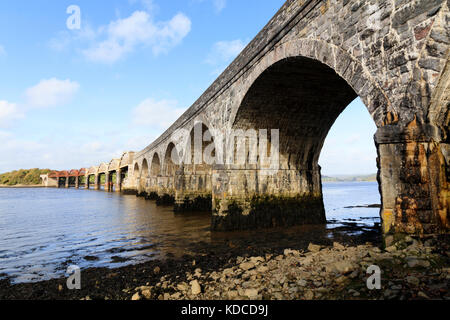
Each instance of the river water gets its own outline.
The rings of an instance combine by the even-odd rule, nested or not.
[[[0,189],[0,277],[8,277],[13,283],[38,281],[63,276],[68,266],[74,264],[82,268],[97,267],[119,267],[127,264],[168,257],[179,257],[186,254],[196,254],[196,247],[215,248],[229,246],[231,242],[257,246],[275,246],[294,247],[300,242],[314,241],[318,243],[338,239],[344,237],[351,238],[377,229],[380,222],[378,208],[345,208],[351,206],[379,204],[380,200],[377,183],[359,182],[357,183],[324,183],[323,190],[328,223],[324,226],[302,226],[289,228],[225,233],[213,233],[209,230],[211,215],[203,213],[174,214],[171,207],[158,207],[154,202],[135,197],[90,190],[62,189]]]

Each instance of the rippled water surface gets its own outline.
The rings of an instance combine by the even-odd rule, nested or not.
[[[306,226],[275,230],[229,233],[211,233],[209,229],[210,225],[210,214],[200,213],[174,214],[171,207],[157,207],[154,202],[131,196],[127,196],[99,191],[67,189],[0,189],[0,275],[8,276],[15,282],[23,282],[43,280],[64,275],[67,265],[76,264],[82,268],[93,267],[116,267],[131,263],[169,256],[180,256],[189,252],[192,243],[222,244],[234,237],[244,237],[245,241],[264,244],[276,241],[290,233],[300,237],[304,234],[315,234],[319,237],[329,237],[333,228],[349,225],[363,226],[357,231],[346,232],[363,232],[365,226],[369,227],[379,223],[379,208],[344,208],[350,206],[376,204],[380,203],[377,183],[330,183],[323,186],[325,204],[329,223],[325,226]],[[293,241],[298,238],[288,237]]]

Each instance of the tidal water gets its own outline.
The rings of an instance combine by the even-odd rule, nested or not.
[[[300,241],[312,241],[321,242],[336,238],[338,234],[349,238],[360,235],[369,230],[373,230],[380,222],[378,208],[345,208],[352,206],[379,204],[380,200],[377,183],[324,183],[323,190],[328,223],[324,226],[302,226],[289,228],[243,232],[217,233],[209,231],[211,214],[202,213],[174,214],[171,207],[158,207],[154,202],[135,197],[90,190],[62,189],[0,189],[0,277],[8,277],[13,283],[38,281],[63,276],[68,266],[75,264],[82,269],[92,267],[118,267],[128,264],[169,257],[179,257],[186,254],[196,254],[195,250],[201,245],[226,246],[232,241],[253,245],[294,247]]]

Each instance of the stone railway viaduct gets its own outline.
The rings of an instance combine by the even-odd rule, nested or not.
[[[449,62],[450,22],[450,0],[288,0],[267,25],[207,90],[164,134],[142,151],[135,153],[125,153],[122,158],[87,169],[51,174],[46,178],[48,185],[58,185],[54,180],[64,176],[68,187],[71,176],[95,176],[94,188],[100,188],[100,174],[106,175],[106,189],[111,190],[111,174],[116,173],[115,191],[135,192],[153,199],[174,200],[177,212],[202,208],[212,211],[212,230],[229,230],[326,222],[321,187],[321,171],[318,160],[325,139],[333,123],[350,102],[360,96],[378,129],[374,138],[378,154],[378,180],[382,201],[381,217],[384,235],[409,233],[424,235],[449,231],[449,167],[450,155],[449,140],[450,66]],[[217,132],[228,132],[233,129],[279,129],[279,169],[274,175],[263,174],[265,164],[261,158],[257,165],[242,161],[238,164],[188,164],[193,151],[189,146],[195,128]],[[217,151],[221,149],[221,141],[212,139]]]

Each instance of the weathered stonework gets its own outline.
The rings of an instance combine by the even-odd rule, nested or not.
[[[382,204],[383,233],[406,233],[427,234],[448,231],[450,151],[449,146],[450,69],[449,64],[450,22],[449,1],[445,0],[288,0],[275,16],[211,86],[165,133],[145,149],[135,154],[128,168],[128,178],[123,181],[123,188],[144,192],[155,192],[160,197],[166,194],[174,198],[176,211],[190,210],[197,199],[212,198],[213,229],[227,230],[307,223],[323,223],[324,219],[320,172],[318,161],[324,141],[335,120],[350,102],[358,96],[362,99],[378,128],[375,141],[378,152],[379,181]],[[212,132],[226,132],[233,129],[280,129],[279,171],[272,175],[264,175],[264,164],[208,165],[197,167],[186,162],[190,154],[190,134],[199,121]],[[184,160],[177,164],[172,163],[173,154]],[[220,142],[214,140],[219,151]]]

